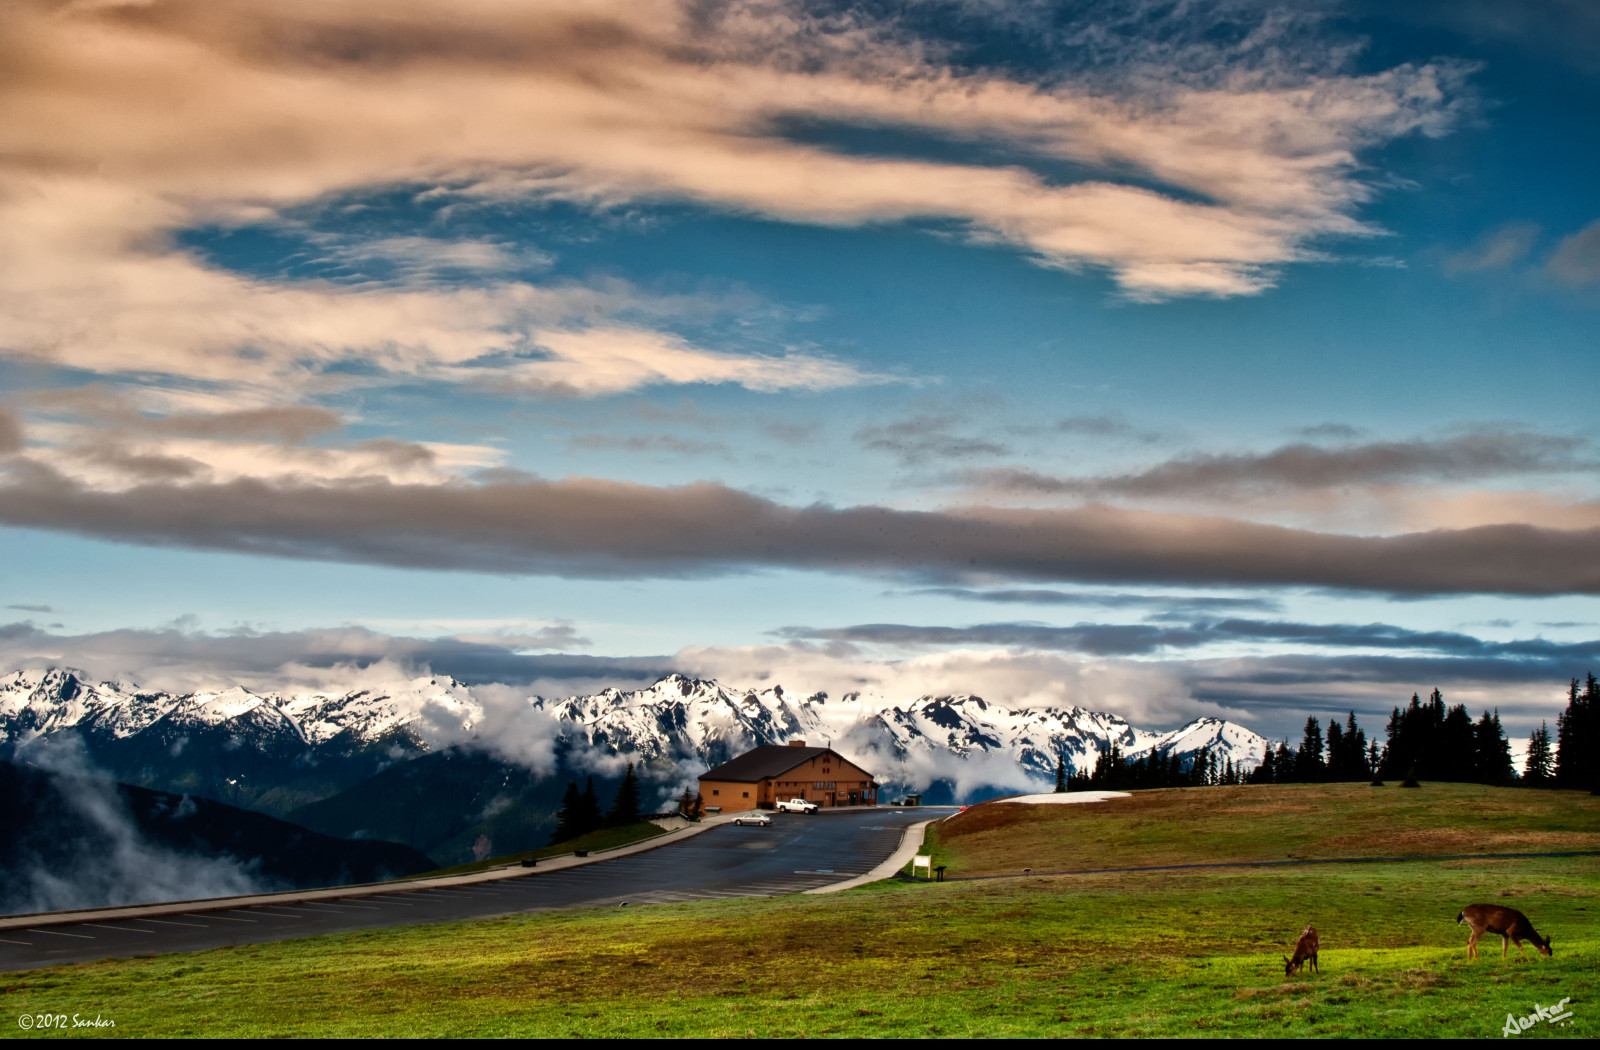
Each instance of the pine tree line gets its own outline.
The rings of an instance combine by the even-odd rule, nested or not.
[[[1318,718],[1308,717],[1298,748],[1284,741],[1266,751],[1262,763],[1248,770],[1207,750],[1186,760],[1158,752],[1129,761],[1116,745],[1102,751],[1093,770],[1065,777],[1068,790],[1208,786],[1236,784],[1351,782],[1415,777],[1424,780],[1505,784],[1518,780],[1498,712],[1485,711],[1475,722],[1462,704],[1447,707],[1437,688],[1426,702],[1415,694],[1406,708],[1395,708],[1386,728],[1385,744],[1369,739],[1351,710],[1342,724],[1330,719],[1325,736]],[[1600,697],[1600,685],[1591,674],[1583,693],[1574,679],[1567,712],[1557,719],[1562,742],[1551,752],[1546,730],[1544,745],[1548,780],[1561,786],[1595,786],[1594,755]],[[1538,746],[1536,733],[1530,763]],[[1563,767],[1561,754],[1570,755]]]
[[[1235,765],[1230,756],[1220,760],[1209,750],[1188,758],[1157,752],[1128,761],[1117,744],[1101,752],[1092,771],[1074,773],[1065,777],[1066,790],[1126,790],[1154,788],[1231,785],[1244,783],[1244,768]],[[1065,766],[1057,766],[1063,773]]]
[[[1395,779],[1505,784],[1518,779],[1498,712],[1485,711],[1475,722],[1462,704],[1447,707],[1439,690],[1435,688],[1426,703],[1415,693],[1406,708],[1395,707],[1387,724],[1385,744],[1369,741],[1351,711],[1342,728],[1337,721],[1330,721],[1325,742],[1317,718],[1308,718],[1299,748],[1291,748],[1286,740],[1280,743],[1248,777],[1250,783],[1292,783],[1380,781]]]
[[[557,816],[557,825],[551,837],[551,844],[568,841],[602,828],[619,827],[639,822],[641,818],[639,782],[633,764],[629,763],[610,808],[602,813],[594,787],[592,776],[587,777],[584,790],[580,793],[575,782],[569,782],[564,794],[562,807]]]

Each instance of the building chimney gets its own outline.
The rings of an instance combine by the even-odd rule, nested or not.
[[[803,740],[790,740],[787,746],[801,747],[805,747],[807,743]]]

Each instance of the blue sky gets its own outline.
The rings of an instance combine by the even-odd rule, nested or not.
[[[1307,711],[1381,715],[1419,689],[1500,711],[1524,735],[1600,653],[1600,510],[1592,403],[1599,293],[1600,19],[1582,4],[1150,4],[553,3],[157,3],[20,4],[8,16],[20,61],[0,81],[12,111],[0,173],[0,605],[0,652],[11,665],[62,662],[156,684],[292,687],[431,669],[551,694],[638,681],[663,668],[799,689],[977,693],[1007,704],[1081,703],[1159,726],[1218,712],[1275,735],[1295,734]]]

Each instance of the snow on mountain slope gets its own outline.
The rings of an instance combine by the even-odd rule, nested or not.
[[[448,736],[467,735],[484,720],[484,709],[467,687],[446,676],[427,676],[346,694],[317,693],[296,695],[278,702],[284,714],[298,721],[308,741],[320,744],[344,733],[369,742],[397,729],[412,728],[425,740],[437,733]]]
[[[86,674],[69,669],[18,671],[0,680],[0,740],[19,745],[41,735],[69,728],[92,728],[124,737],[140,732],[175,707],[180,699],[163,693],[137,694],[130,685],[109,683],[90,684]]]
[[[1217,755],[1219,761],[1231,757],[1237,767],[1242,763],[1248,769],[1262,763],[1267,748],[1271,747],[1271,742],[1241,726],[1214,718],[1202,718],[1159,736],[1144,750],[1167,754],[1190,756],[1209,751]]]
[[[549,700],[540,697],[490,704],[448,676],[426,676],[354,692],[280,695],[237,688],[179,696],[138,690],[127,683],[91,683],[80,671],[18,671],[0,680],[0,747],[13,750],[42,735],[71,729],[125,739],[156,727],[164,737],[191,727],[226,731],[232,746],[313,748],[337,739],[365,744],[402,730],[426,748],[474,742],[516,760],[519,734],[505,728],[538,722],[547,754],[552,732],[572,751],[642,760],[659,769],[675,766],[684,778],[759,745],[798,739],[831,744],[874,770],[880,780],[915,789],[940,778],[960,785],[1025,787],[1052,778],[1059,758],[1073,771],[1091,767],[1100,752],[1114,745],[1130,758],[1154,751],[1189,757],[1208,750],[1240,767],[1258,765],[1269,742],[1242,726],[1207,717],[1162,734],[1136,728],[1118,716],[1077,707],[1012,710],[972,695],[927,696],[900,705],[875,697],[789,693],[779,685],[757,692],[673,674],[647,688]]]

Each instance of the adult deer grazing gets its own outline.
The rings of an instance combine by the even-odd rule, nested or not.
[[[1477,958],[1477,942],[1484,932],[1502,935],[1503,942],[1502,959],[1506,958],[1510,941],[1515,941],[1522,956],[1526,957],[1524,940],[1533,943],[1538,951],[1547,957],[1552,955],[1550,939],[1540,937],[1527,917],[1519,911],[1496,905],[1474,904],[1466,907],[1458,915],[1457,922],[1468,924],[1472,931],[1468,941],[1469,959]]]
[[[1309,960],[1314,972],[1320,973],[1317,957],[1319,948],[1319,936],[1313,926],[1307,924],[1295,945],[1293,958],[1285,958],[1285,977],[1293,976]]]

